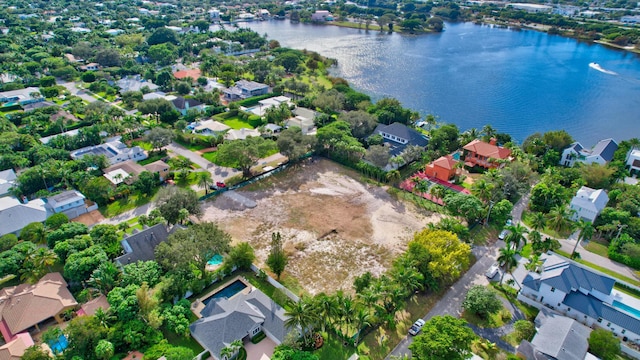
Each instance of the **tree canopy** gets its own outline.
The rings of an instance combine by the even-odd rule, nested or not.
[[[468,326],[464,320],[455,318],[449,315],[443,316],[436,316],[426,322],[422,329],[422,333],[415,337],[409,348],[412,352],[413,358],[420,360],[464,360],[468,358],[471,353],[471,345],[476,336]]]

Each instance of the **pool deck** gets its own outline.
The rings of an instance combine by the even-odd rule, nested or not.
[[[613,290],[612,293],[614,300],[622,303],[631,307],[635,309],[640,310],[640,299],[637,298],[625,293],[615,290]]]
[[[241,276],[237,276],[224,283],[219,287],[196,299],[191,306],[191,310],[198,318],[202,318],[201,312],[206,306],[203,302],[203,300],[208,298],[221,291],[227,287],[235,281],[239,281],[246,285],[246,288],[238,293],[247,294],[252,290],[252,285]]]

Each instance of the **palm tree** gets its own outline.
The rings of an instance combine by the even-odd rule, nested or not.
[[[392,170],[388,172],[387,172],[385,176],[387,182],[394,182],[399,180],[401,176],[400,172],[397,170]]]
[[[391,276],[397,284],[402,284],[406,291],[407,291],[407,295],[411,295],[414,291],[423,289],[423,275],[417,271],[412,267],[399,266],[393,269]]]
[[[508,226],[505,228],[511,232],[505,237],[505,242],[508,244],[513,244],[514,248],[517,250],[522,242],[525,246],[527,240],[525,236],[528,232],[527,228],[519,223]]]
[[[542,265],[542,260],[541,260],[539,255],[537,254],[533,254],[530,258],[528,263],[525,267],[527,270],[532,271],[537,271],[540,265]]]
[[[502,266],[504,270],[501,276],[500,281],[500,285],[502,285],[505,272],[511,273],[511,269],[517,265],[517,255],[519,255],[519,251],[508,246],[499,250],[499,255],[497,259]]]
[[[189,213],[188,209],[183,208],[179,210],[178,216],[178,220],[181,226],[182,224],[183,226],[184,221],[188,219],[190,213]]]
[[[312,299],[304,295],[296,302],[292,302],[284,315],[288,317],[285,321],[285,327],[291,329],[296,328],[300,328],[304,342],[307,343],[307,341],[310,336],[313,316],[310,311],[312,307]]]
[[[327,295],[325,293],[321,293],[315,296],[315,305],[323,321],[321,321],[321,328],[324,333],[327,325],[332,326],[333,320],[337,315],[337,308],[335,300],[333,296]]]
[[[362,331],[367,327],[371,325],[371,316],[370,311],[367,307],[360,306],[357,310],[355,317],[356,327],[356,333],[354,342],[356,347],[360,340]]]
[[[484,179],[480,179],[473,183],[471,191],[473,195],[474,195],[485,203],[492,199],[494,186],[493,184],[488,182]]]
[[[569,220],[570,212],[566,206],[558,205],[551,209],[548,215],[547,220],[547,225],[552,229],[558,232],[566,231],[571,229],[572,225],[571,221]]]
[[[232,350],[233,352],[233,354],[235,354],[243,347],[243,343],[242,340],[236,339],[238,340],[234,340],[229,346]]]
[[[577,240],[576,238],[576,243],[571,254],[571,258],[574,258],[578,245],[582,240],[586,240],[590,239],[594,232],[594,229],[590,221],[586,221],[581,218],[577,224],[577,228],[579,229],[579,234]]]
[[[436,198],[440,199],[444,199],[445,196],[447,191],[445,187],[441,185],[433,185],[429,191],[430,195]]]
[[[545,228],[547,221],[543,213],[539,212],[534,212],[531,216],[532,229],[538,231],[542,230]]]
[[[208,190],[209,184],[213,183],[212,182],[212,176],[210,172],[206,171],[201,171],[197,173],[198,186],[205,189],[205,194],[208,194]]]
[[[429,182],[425,180],[422,180],[418,182],[414,188],[415,191],[420,194],[423,194],[428,192],[430,185],[430,183]]]
[[[94,315],[99,324],[107,329],[109,329],[111,323],[115,322],[116,318],[114,315],[112,315],[109,309],[105,311],[100,306],[96,311]]]
[[[528,238],[532,245],[532,249],[534,253],[539,254],[543,252],[542,250],[544,249],[544,245],[542,241],[542,234],[535,230],[531,230],[528,235]]]
[[[487,124],[482,129],[483,139],[486,141],[490,140],[492,138],[496,135],[496,131],[492,126]]]
[[[53,266],[58,259],[58,257],[53,251],[43,247],[39,247],[29,253],[23,267],[23,273],[20,279],[26,280],[30,283],[34,283],[47,273],[51,271],[51,266]]]

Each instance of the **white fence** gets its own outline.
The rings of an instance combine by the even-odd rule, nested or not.
[[[281,290],[291,299],[296,302],[300,301],[299,300],[299,297],[291,292],[291,291],[274,279],[269,276],[270,275],[265,274],[266,278],[267,281],[273,286]],[[253,264],[252,263],[251,268],[256,274],[258,274],[262,271],[258,267]]]

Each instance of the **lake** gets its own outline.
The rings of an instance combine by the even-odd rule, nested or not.
[[[599,139],[612,137],[618,141],[640,136],[640,55],[534,31],[519,31],[469,23],[447,23],[443,33],[416,36],[384,33],[324,25],[292,24],[287,20],[248,23],[243,25],[280,42],[281,46],[312,50],[338,60],[338,66],[331,70],[332,75],[344,78],[356,89],[370,95],[375,100],[385,97],[396,97],[406,106],[424,115],[431,113],[439,117],[439,121],[457,124],[462,131],[474,127],[480,129],[487,123],[500,131],[509,133],[520,142],[533,133],[563,128],[589,148]]]

